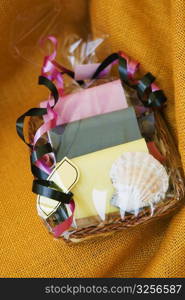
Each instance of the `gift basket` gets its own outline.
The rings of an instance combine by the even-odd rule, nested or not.
[[[78,39],[65,45],[65,55],[70,63],[71,69],[60,64],[56,59],[58,42],[54,36],[49,36],[42,40],[41,44],[50,43],[53,49],[50,54],[44,56],[44,60],[39,79],[39,84],[48,88],[49,98],[41,102],[39,107],[31,109],[17,119],[17,133],[30,148],[31,169],[34,176],[33,187],[33,192],[37,194],[36,206],[38,214],[41,218],[49,231],[56,238],[61,238],[69,242],[79,242],[94,237],[106,236],[129,227],[141,224],[163,216],[177,209],[180,205],[184,196],[184,181],[180,157],[163,115],[163,110],[167,103],[164,93],[155,83],[155,77],[150,73],[142,74],[138,63],[121,51],[110,54],[100,62],[97,55],[99,46],[104,39]],[[23,129],[25,117],[29,117],[28,135],[29,141],[25,141]]]

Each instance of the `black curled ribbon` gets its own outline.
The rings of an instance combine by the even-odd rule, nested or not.
[[[121,81],[130,87],[136,90],[139,98],[145,107],[157,108],[159,109],[163,107],[167,100],[167,99],[162,90],[159,89],[155,90],[155,88],[153,84],[155,80],[155,77],[150,73],[146,73],[141,79],[136,81],[131,77],[129,76],[128,67],[128,63],[129,63],[128,59],[124,57],[118,53],[114,53],[109,56],[100,64],[95,72],[92,77],[92,79],[96,79],[102,71],[110,65],[117,60],[118,60],[118,68],[119,74]]]
[[[71,193],[65,193],[60,190],[52,181],[48,180],[47,179],[49,175],[34,164],[46,154],[53,152],[51,144],[47,143],[43,145],[38,146],[34,146],[26,141],[25,139],[23,130],[24,126],[24,121],[26,117],[41,116],[47,114],[47,109],[43,108],[32,108],[18,118],[16,124],[16,129],[19,136],[23,141],[31,150],[30,160],[32,173],[36,179],[33,180],[32,191],[37,194],[59,201],[63,203],[69,203],[72,198],[73,194]],[[54,83],[44,76],[40,76],[38,83],[47,87],[50,91],[54,99],[54,103],[53,108],[57,102],[59,98],[58,91]]]

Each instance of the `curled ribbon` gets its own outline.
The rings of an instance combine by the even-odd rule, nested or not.
[[[44,57],[44,60],[43,65],[41,71],[42,76],[43,76],[56,83],[56,85],[59,95],[62,96],[63,92],[63,79],[62,75],[58,70],[54,64],[57,53],[57,49],[58,43],[56,38],[52,36],[48,36],[47,38],[41,41],[41,46],[43,46],[46,40],[46,39],[51,41],[53,45],[54,49],[52,53],[49,55]]]
[[[40,146],[35,145],[41,136],[48,130],[56,126],[55,119],[53,122],[52,118],[52,123],[48,122],[45,127],[42,125],[37,131],[35,138],[34,136],[34,141],[33,145],[26,142],[23,131],[24,124],[24,120],[27,116],[31,117],[32,116],[42,116],[47,113],[53,115],[52,109],[49,105],[47,109],[33,108],[29,110],[17,119],[16,126],[17,132],[21,139],[28,145],[32,152],[30,157],[31,165],[31,169],[33,174],[35,178],[33,181],[32,191],[37,194],[56,200],[63,203],[68,204],[72,201],[73,194],[69,192],[67,194],[61,191],[61,189],[57,188],[52,181],[47,180],[48,175],[51,171],[51,169],[43,166],[42,157],[47,154],[53,152],[50,142]],[[39,84],[43,84],[48,87],[51,92],[56,105],[59,97],[58,92],[54,84],[47,78],[40,76],[39,79]],[[72,221],[72,217],[69,217],[68,224]],[[74,209],[71,214],[73,216]],[[56,116],[54,115],[54,120]]]
[[[54,237],[58,237],[72,225],[75,207],[75,204],[72,198],[73,194],[71,193],[63,193],[60,188],[57,188],[52,181],[47,180],[49,174],[51,173],[52,169],[48,164],[46,159],[48,154],[53,154],[52,144],[48,143],[37,147],[38,140],[48,131],[56,126],[57,114],[53,109],[59,98],[59,94],[62,98],[64,89],[63,78],[63,74],[66,74],[75,80],[74,72],[62,66],[55,61],[57,50],[57,39],[51,35],[46,38],[52,42],[54,49],[52,53],[44,58],[44,60],[39,79],[39,84],[45,86],[50,90],[52,98],[54,101],[52,106],[49,98],[46,108],[33,108],[29,110],[17,119],[16,126],[17,132],[19,136],[27,145],[31,151],[30,162],[31,160],[31,170],[35,178],[33,182],[32,192],[50,198],[69,205],[72,215],[58,225],[53,228]],[[118,64],[118,70],[121,81],[137,91],[137,93],[144,106],[154,108],[160,108],[166,103],[166,98],[163,92],[154,84],[155,78],[151,73],[147,73],[140,79],[135,79],[135,75],[139,68],[139,63],[130,59],[126,54],[121,51],[108,56],[98,67],[92,76],[91,81],[102,77],[100,76],[105,73],[107,68],[113,66],[114,64]],[[25,117],[42,116],[46,114],[49,116],[47,123],[44,123],[36,132],[32,144],[26,142],[23,131]],[[84,85],[84,80],[76,80],[79,85]],[[44,39],[41,43],[42,47],[45,41]]]
[[[118,68],[119,74],[121,81],[137,91],[137,93],[144,106],[148,107],[157,108],[161,108],[167,101],[166,97],[163,92],[157,85],[153,83],[155,81],[155,77],[150,73],[145,74],[142,78],[138,80],[134,79],[135,74],[139,68],[139,63],[136,61],[130,60],[128,56],[121,51],[117,52],[119,53],[114,53],[107,57],[99,66],[93,75],[91,79],[96,79],[101,72],[110,65],[114,63],[118,63]]]

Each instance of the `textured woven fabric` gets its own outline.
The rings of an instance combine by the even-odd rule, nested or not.
[[[29,63],[23,62],[14,58],[10,50],[11,45],[12,21],[17,15],[25,10],[31,12],[34,7],[45,1],[39,0],[0,0],[0,10],[1,14],[0,27],[0,40],[1,44],[0,53],[1,62],[0,79],[1,88],[0,131],[0,177],[1,181],[0,192],[1,233],[0,246],[0,277],[185,277],[185,208],[181,209],[176,215],[147,224],[120,232],[110,237],[77,245],[69,245],[49,235],[36,214],[35,197],[31,191],[32,177],[30,173],[28,153],[26,147],[18,138],[15,131],[15,120],[19,115],[45,98],[47,94],[46,89],[37,86],[38,69]],[[165,113],[170,126],[176,138],[185,168],[185,112],[184,67],[185,59],[184,55],[185,35],[185,0],[163,0],[159,1],[147,0],[138,1],[122,0],[65,0],[60,0],[64,14],[61,20],[61,35],[66,28],[79,33],[87,26],[88,18],[88,12],[91,19],[91,26],[95,35],[99,32],[107,33],[111,36],[107,41],[107,46],[111,46],[113,50],[122,50],[141,62],[144,71],[149,71],[156,75],[161,86],[168,97],[168,107]],[[37,53],[33,51],[33,59],[37,57]],[[32,39],[26,45],[32,45]]]

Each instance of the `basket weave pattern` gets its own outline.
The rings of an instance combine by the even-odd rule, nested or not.
[[[73,229],[69,239],[78,240],[78,241],[82,240],[99,235],[106,234],[117,231],[143,223],[163,216],[170,213],[178,208],[182,204],[182,200],[184,196],[184,187],[183,170],[181,164],[180,157],[172,138],[168,130],[164,120],[160,113],[156,111],[155,116],[155,120],[156,134],[162,142],[166,153],[166,159],[165,163],[166,167],[170,170],[170,174],[171,186],[173,187],[173,191],[172,196],[165,199],[155,204],[153,212],[152,213],[150,207],[144,208],[139,212],[137,216],[131,214],[127,214],[122,221],[120,216],[112,218],[109,218],[105,221],[97,225],[94,225],[82,228]],[[30,118],[29,127],[29,140],[32,141],[37,128],[39,127],[42,121],[41,119],[36,119]],[[45,142],[46,138],[44,136],[40,142],[41,143]]]

